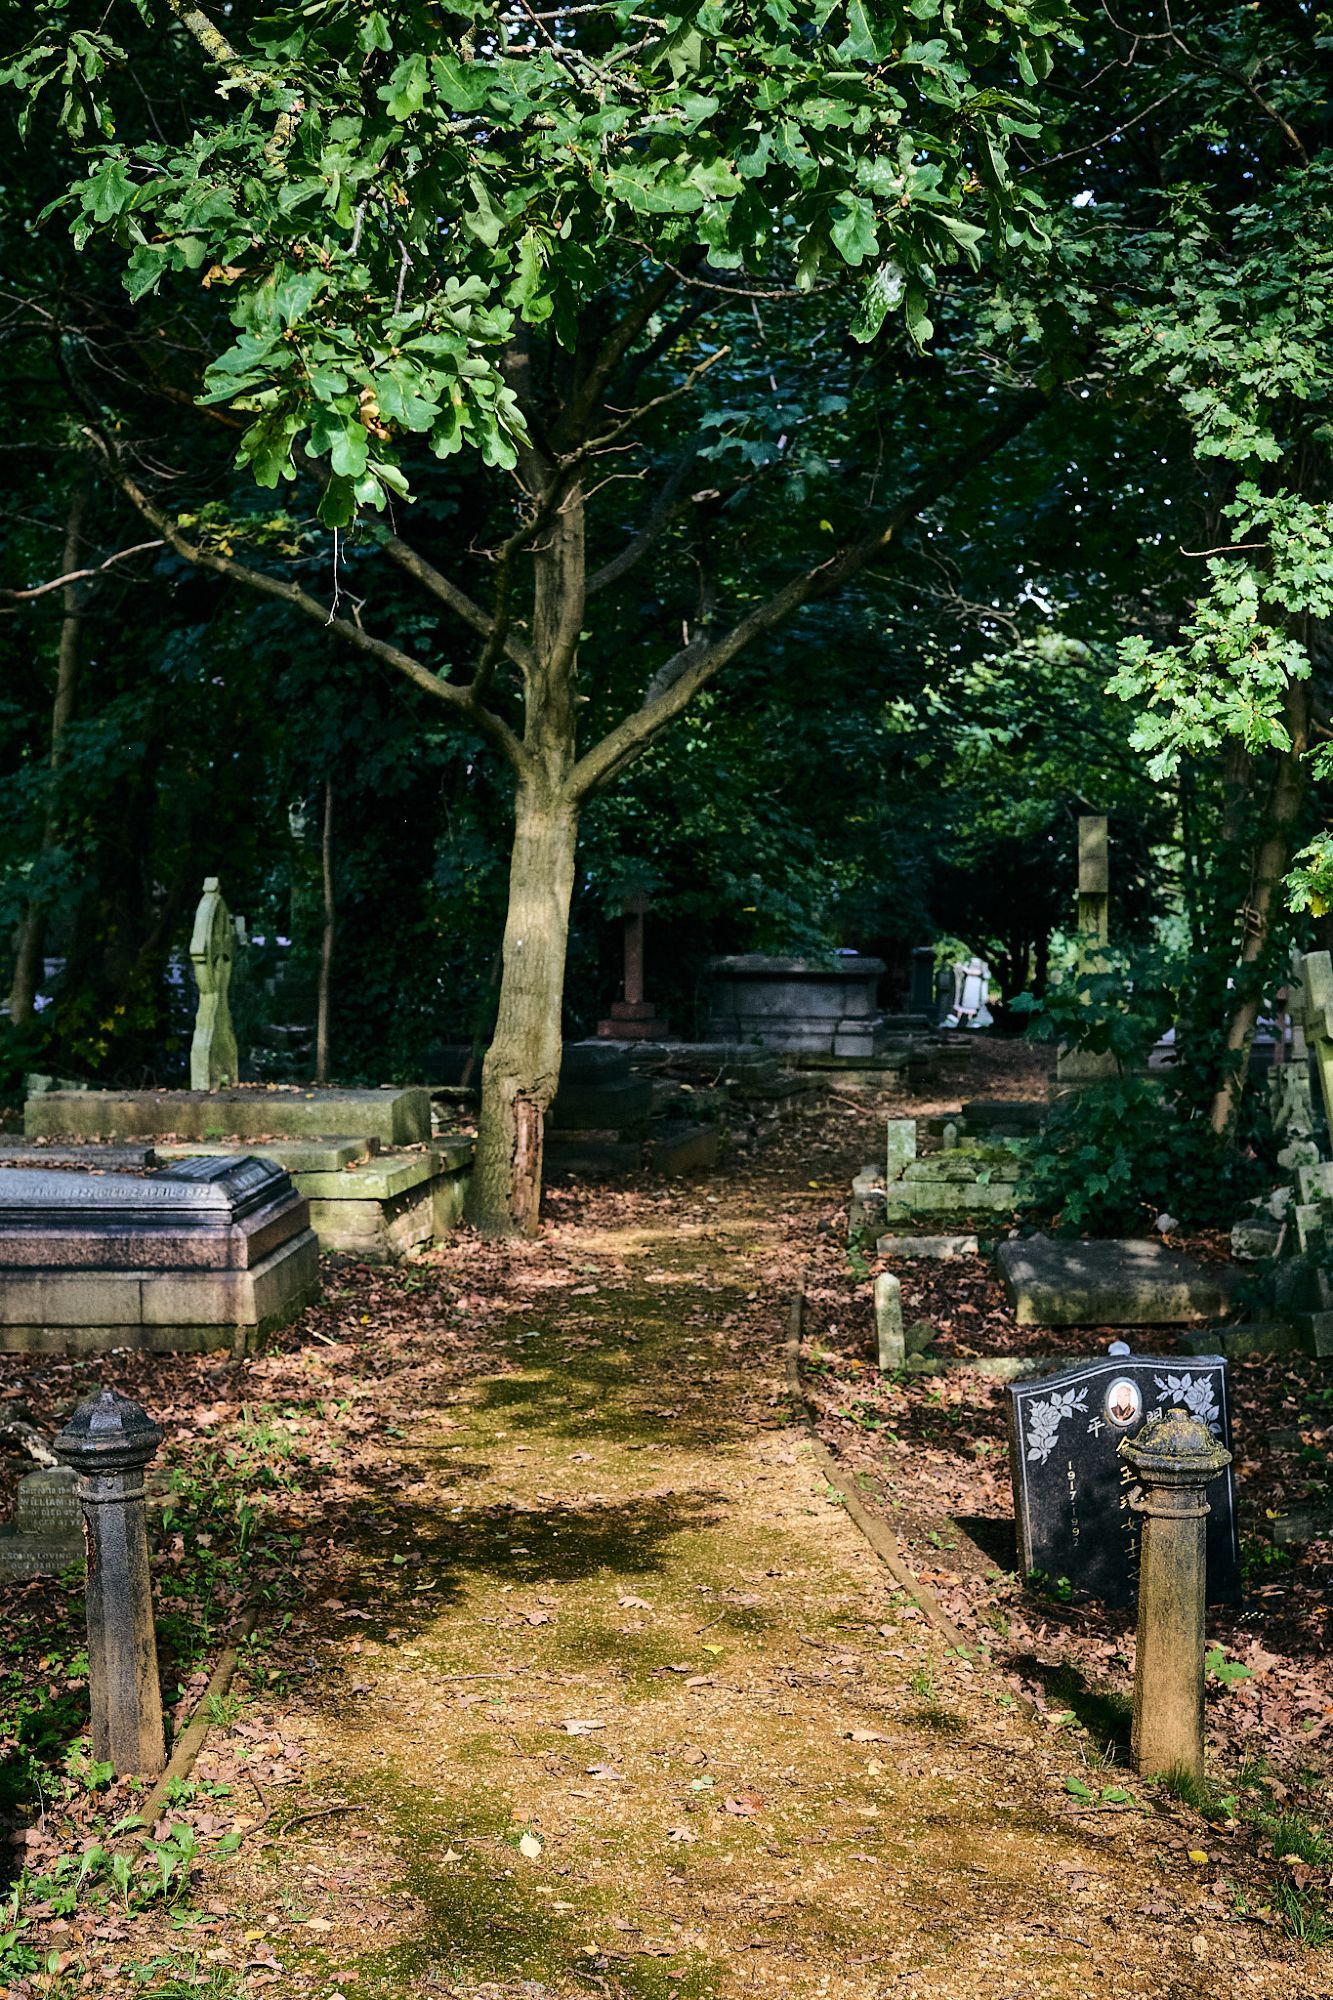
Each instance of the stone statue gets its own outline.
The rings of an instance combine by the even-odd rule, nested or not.
[[[220,893],[218,877],[207,877],[196,915],[189,951],[200,996],[190,1054],[190,1078],[192,1091],[214,1091],[237,1083],[238,1056],[228,997],[236,938],[234,924]]]
[[[954,991],[952,1008],[941,1025],[948,1027],[986,1028],[993,1024],[993,1016],[988,1006],[989,988],[989,966],[985,960],[975,955],[970,960],[957,962],[953,968]]]

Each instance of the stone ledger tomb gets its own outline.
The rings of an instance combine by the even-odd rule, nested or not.
[[[1062,1240],[1039,1235],[1003,1243],[997,1254],[997,1264],[1019,1325],[1151,1326],[1192,1323],[1227,1313],[1241,1274],[1227,1264],[1208,1265],[1155,1241],[1134,1239]]]
[[[758,1041],[774,1050],[845,1057],[875,1055],[879,1045],[878,983],[886,968],[882,960],[848,953],[822,962],[749,954],[715,959],[709,967],[713,982],[709,1039],[734,1042]]]
[[[0,1350],[90,1353],[125,1347],[159,1351],[246,1350],[263,1331],[288,1321],[318,1290],[318,1248],[305,1201],[284,1171],[258,1159],[185,1161],[160,1176],[131,1176],[0,1168]]]
[[[1230,1451],[1230,1414],[1226,1360],[1216,1356],[1182,1359],[1141,1357],[1125,1352],[1007,1387],[1010,1452],[1019,1568],[1022,1573],[1039,1572],[1053,1581],[1066,1579],[1076,1591],[1115,1606],[1132,1602],[1137,1585],[1140,1515],[1131,1503],[1133,1481],[1118,1450],[1123,1438],[1144,1442],[1147,1431],[1175,1409],[1199,1420]],[[1234,1602],[1241,1594],[1233,1480],[1229,1471],[1210,1488],[1207,1530],[1207,1594],[1210,1602]]]

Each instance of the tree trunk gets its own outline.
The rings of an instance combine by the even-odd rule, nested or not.
[[[317,999],[315,1084],[326,1085],[329,1080],[329,1034],[331,979],[336,914],[333,879],[333,827],[334,793],[332,778],[327,776],[324,787],[322,837],[321,845],[323,910],[324,915]]]
[[[46,920],[40,877],[41,863],[58,843],[59,819],[55,789],[63,758],[67,728],[73,712],[78,670],[84,595],[78,583],[68,583],[62,592],[63,614],[58,647],[56,685],[52,710],[49,768],[50,787],[38,863],[39,881],[23,912],[16,944],[14,971],[8,1003],[9,1019],[18,1026],[31,1021],[42,970]],[[80,483],[71,499],[62,554],[62,574],[78,568],[90,488]]]
[[[1312,701],[1309,682],[1291,681],[1284,697],[1284,721],[1292,747],[1280,753],[1265,820],[1256,849],[1250,895],[1242,915],[1243,929],[1221,1075],[1210,1114],[1211,1130],[1220,1138],[1228,1138],[1234,1131],[1248,1071],[1249,1056],[1261,999],[1259,963],[1270,940],[1280,889],[1290,864],[1294,835],[1309,781],[1308,749]]]
[[[532,775],[520,780],[516,798],[509,899],[502,950],[503,966],[496,1030],[483,1065],[482,1112],[468,1205],[469,1218],[484,1235],[535,1234],[539,1223],[545,1114],[558,1084],[562,1045],[562,999],[578,819],[577,809],[560,790]]]

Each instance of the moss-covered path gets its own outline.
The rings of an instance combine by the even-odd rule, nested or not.
[[[374,1383],[372,1454],[384,1462],[346,1523],[343,1576],[289,1642],[310,1669],[274,1725],[303,1773],[260,1835],[210,1880],[228,1913],[211,1957],[272,1992],[363,2000],[444,1994],[546,2000],[548,1995],[966,1997],[1326,1993],[1308,1954],[1297,1981],[1263,1931],[1219,1919],[1181,1825],[1067,1791],[1067,1774],[1100,1792],[1073,1739],[1037,1734],[984,1659],[954,1657],[890,1580],[817,1473],[785,1396],[782,1353],[784,1292],[834,1181],[813,1192],[792,1177],[780,1200],[759,1202],[760,1181],[602,1202],[509,1265],[513,1299],[470,1369],[441,1374],[419,1357]],[[436,1277],[418,1274],[423,1313]]]

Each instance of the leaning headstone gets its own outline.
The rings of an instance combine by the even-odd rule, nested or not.
[[[1132,1601],[1137,1583],[1140,1518],[1131,1503],[1130,1485],[1118,1450],[1122,1439],[1142,1440],[1144,1433],[1174,1409],[1198,1419],[1227,1451],[1231,1448],[1227,1362],[1221,1357],[1162,1358],[1135,1356],[1118,1343],[1119,1353],[1008,1387],[1010,1458],[1020,1570],[1068,1582],[1075,1592],[1118,1606]],[[1207,1585],[1209,1602],[1237,1600],[1240,1586],[1234,1489],[1230,1472],[1211,1489],[1207,1536]]]
[[[55,1574],[84,1559],[83,1519],[76,1492],[76,1474],[64,1467],[49,1467],[29,1473],[18,1481],[14,1526],[0,1531],[0,1579],[7,1580],[36,1575]]]
[[[236,942],[236,929],[219,890],[219,878],[208,876],[196,915],[189,951],[200,996],[190,1054],[191,1088],[196,1091],[213,1091],[234,1086],[238,1079],[238,1056],[228,997]]]
[[[875,1278],[873,1296],[877,1343],[878,1366],[882,1372],[894,1372],[904,1365],[906,1357],[900,1280],[894,1274],[882,1273]]]

